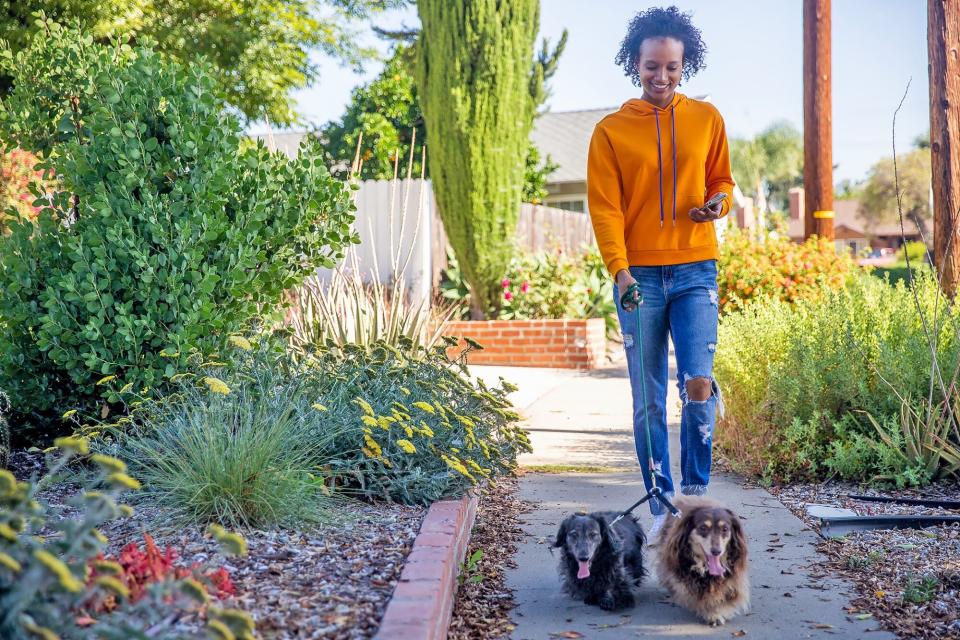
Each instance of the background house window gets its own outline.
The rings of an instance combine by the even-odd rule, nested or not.
[[[555,208],[583,213],[585,209],[583,200],[561,200],[559,201],[546,202],[547,205]]]

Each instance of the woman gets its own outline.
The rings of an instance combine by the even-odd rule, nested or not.
[[[657,484],[668,497],[675,491],[670,469],[666,413],[666,386],[668,379],[668,340],[672,338],[676,356],[678,385],[682,402],[680,468],[682,494],[704,495],[709,482],[712,437],[720,393],[712,374],[718,319],[717,290],[717,241],[713,221],[728,213],[734,187],[723,120],[714,105],[688,98],[676,91],[681,81],[702,69],[705,50],[699,30],[675,7],[650,9],[634,17],[615,60],[642,90],[642,98],[630,100],[596,126],[591,142],[588,163],[588,198],[590,215],[601,254],[615,282],[614,292],[624,341],[633,396],[635,441],[646,487],[651,488],[645,427],[648,419]],[[653,540],[667,517],[664,507],[654,499],[649,504],[655,520],[649,536]],[[712,207],[703,204],[721,191],[727,198]],[[640,338],[635,310],[639,304]],[[620,304],[622,292],[627,294],[624,309]]]

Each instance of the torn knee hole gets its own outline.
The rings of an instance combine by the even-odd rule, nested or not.
[[[709,399],[712,393],[712,379],[705,377],[689,378],[685,383],[686,389],[686,395],[690,401],[703,402]]]

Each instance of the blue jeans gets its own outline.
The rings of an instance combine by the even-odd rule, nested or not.
[[[658,485],[667,496],[674,495],[674,483],[671,475],[666,407],[668,372],[669,336],[673,339],[677,366],[677,383],[682,403],[680,444],[681,493],[691,495],[703,495],[709,482],[713,430],[718,406],[723,411],[719,388],[711,375],[717,339],[718,312],[717,269],[715,259],[691,263],[665,266],[630,267],[630,272],[639,284],[642,300],[639,310],[642,337],[638,340],[637,311],[625,312],[620,305],[620,292],[615,284],[614,295],[623,337],[633,398],[633,417],[635,444],[646,488],[651,489],[644,409],[649,423],[653,463]],[[711,392],[706,400],[689,400],[685,383],[696,378],[710,379]],[[650,510],[656,516],[666,510],[657,500],[650,500]],[[641,349],[645,374],[641,376]]]

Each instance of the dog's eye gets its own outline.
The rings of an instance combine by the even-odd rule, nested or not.
[[[595,539],[599,537],[599,534],[595,532],[591,532],[589,535],[589,536],[591,539]]]

